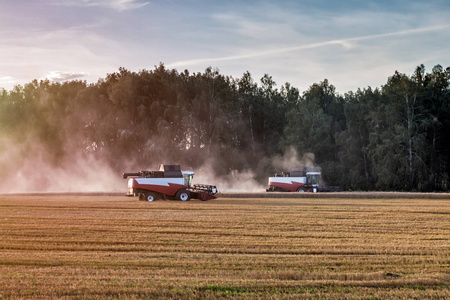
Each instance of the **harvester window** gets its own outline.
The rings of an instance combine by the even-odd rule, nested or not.
[[[184,182],[186,187],[191,187],[192,185],[193,179],[193,175],[191,174],[184,174],[183,176],[184,178]]]
[[[315,185],[319,184],[320,179],[320,175],[308,175],[307,178],[307,184],[310,185]]]

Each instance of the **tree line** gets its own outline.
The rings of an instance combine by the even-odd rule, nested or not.
[[[257,179],[264,183],[272,172],[290,170],[276,170],[271,161],[292,147],[300,154],[313,153],[316,165],[321,167],[326,184],[340,186],[347,190],[440,191],[449,191],[450,157],[450,69],[437,65],[428,74],[422,64],[410,76],[395,72],[380,89],[368,87],[340,95],[326,79],[312,85],[302,93],[288,82],[278,88],[272,77],[266,74],[257,83],[248,71],[240,78],[222,75],[217,69],[209,68],[202,73],[178,72],[161,64],[153,69],[134,72],[122,68],[93,84],[75,80],[61,83],[43,80],[15,86],[11,91],[0,89],[0,123],[1,129],[0,164],[1,176],[9,176],[32,160],[39,160],[52,167],[58,167],[75,158],[93,157],[104,162],[118,173],[155,167],[160,163],[177,163],[194,170],[206,163],[210,163],[217,174],[226,175],[237,171],[252,170]]]

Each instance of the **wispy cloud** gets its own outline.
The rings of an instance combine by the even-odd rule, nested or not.
[[[333,45],[340,45],[346,48],[352,48],[354,42],[366,40],[371,40],[384,38],[398,36],[410,35],[427,32],[445,30],[450,28],[450,23],[442,26],[427,27],[393,32],[378,34],[362,36],[344,39],[338,39],[321,42],[289,47],[280,48],[244,54],[214,58],[198,59],[186,60],[174,62],[167,65],[169,67],[175,67],[186,66],[219,62],[254,58],[259,57],[276,55],[291,52],[323,47]]]
[[[61,82],[69,80],[74,80],[82,78],[87,76],[88,74],[84,72],[77,73],[73,72],[67,72],[55,71],[51,71],[50,73],[46,75],[46,79],[47,77],[50,81]]]
[[[0,77],[0,91],[2,88],[2,86],[11,86],[16,83],[16,82],[13,77],[9,76],[2,76],[4,77]]]
[[[4,57],[0,62],[0,86],[9,89],[16,84],[23,84],[34,79],[39,79],[47,78],[52,81],[59,82],[77,79],[95,80],[116,68],[115,58],[108,52],[102,49],[114,49],[117,53],[121,49],[119,44],[95,31],[96,25],[85,25],[68,28],[57,28],[53,30],[37,29],[21,32],[17,31],[15,35],[0,32],[0,42],[9,46],[0,48],[0,57]]]
[[[130,10],[137,9],[141,8],[151,3],[147,1],[144,2],[140,0],[59,0],[53,1],[55,0],[50,0],[51,3],[55,5],[73,6],[84,7],[82,6],[89,7],[102,7],[109,8],[120,11]]]

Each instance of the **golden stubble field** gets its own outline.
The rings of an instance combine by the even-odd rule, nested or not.
[[[0,195],[0,299],[18,298],[27,299],[98,299],[102,298],[141,299],[167,298],[184,299],[244,298],[249,299],[341,298],[370,299],[444,299],[450,297],[450,200],[440,199],[325,199],[223,198],[205,202],[194,200],[187,202],[169,201],[145,202],[119,195],[61,195]]]

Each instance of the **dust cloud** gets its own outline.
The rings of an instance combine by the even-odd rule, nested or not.
[[[194,180],[194,184],[206,184],[215,185],[218,189],[219,192],[236,193],[242,193],[265,192],[266,186],[257,181],[255,173],[250,170],[245,170],[240,172],[236,170],[233,170],[229,173],[225,175],[217,175],[213,168],[213,164],[210,159],[210,162],[205,164],[197,170],[195,170]]]
[[[24,142],[18,143],[10,139],[2,138],[0,149],[0,166],[3,172],[3,179],[0,183],[0,193],[64,192],[126,192],[126,180],[122,179],[121,173],[97,156],[90,153],[77,153],[66,149],[66,155],[56,164],[52,164],[52,158],[38,142],[29,137]],[[190,168],[181,161],[178,162],[184,171],[195,171],[194,184],[204,184],[215,185],[220,192],[241,193],[264,192],[267,187],[267,179],[275,172],[298,170],[304,167],[310,168],[317,167],[314,163],[314,153],[304,153],[300,159],[294,147],[289,147],[283,155],[279,155],[268,161],[269,167],[256,170],[231,170],[226,174],[220,174],[214,167],[215,158],[205,159],[205,163],[199,168]],[[141,166],[137,169],[132,162],[119,162],[118,164],[124,166],[122,172],[146,170],[156,170],[160,164],[168,161],[162,157],[160,161],[156,156],[151,160],[157,162],[151,166]]]
[[[20,143],[11,139],[3,137],[1,140],[0,155],[0,165],[2,172],[2,179],[0,183],[0,193],[21,193],[44,192],[114,192],[123,191],[126,187],[126,183],[122,180],[120,175],[113,171],[111,167],[106,163],[87,154],[83,153],[79,154],[71,153],[56,164],[52,162],[52,158],[38,142],[29,137]]]
[[[38,160],[32,161],[27,161],[26,164],[18,168],[9,175],[0,185],[0,193],[20,193],[43,192],[115,192],[124,191],[126,187],[124,180],[109,167],[105,164],[92,158],[75,159],[71,162],[66,162],[57,167],[50,167],[47,163]]]
[[[315,155],[312,153],[304,153],[300,159],[298,153],[294,147],[290,146],[286,150],[284,154],[275,156],[270,162],[271,167],[262,169],[263,174],[257,174],[257,173],[247,169],[242,171],[234,170],[225,175],[218,175],[214,170],[214,162],[211,158],[201,167],[199,169],[195,170],[194,183],[200,184],[209,184],[216,185],[220,192],[237,193],[247,193],[266,192],[268,177],[272,176],[272,172],[287,172],[297,170],[309,169],[320,170],[320,168],[315,163]]]
[[[305,168],[310,169],[320,169],[320,167],[315,164],[315,154],[308,152],[303,154],[300,159],[297,151],[292,145],[286,149],[285,153],[281,156],[282,155],[275,156],[272,161],[272,165],[275,171],[279,172],[283,171],[286,172],[298,170],[301,170]]]

